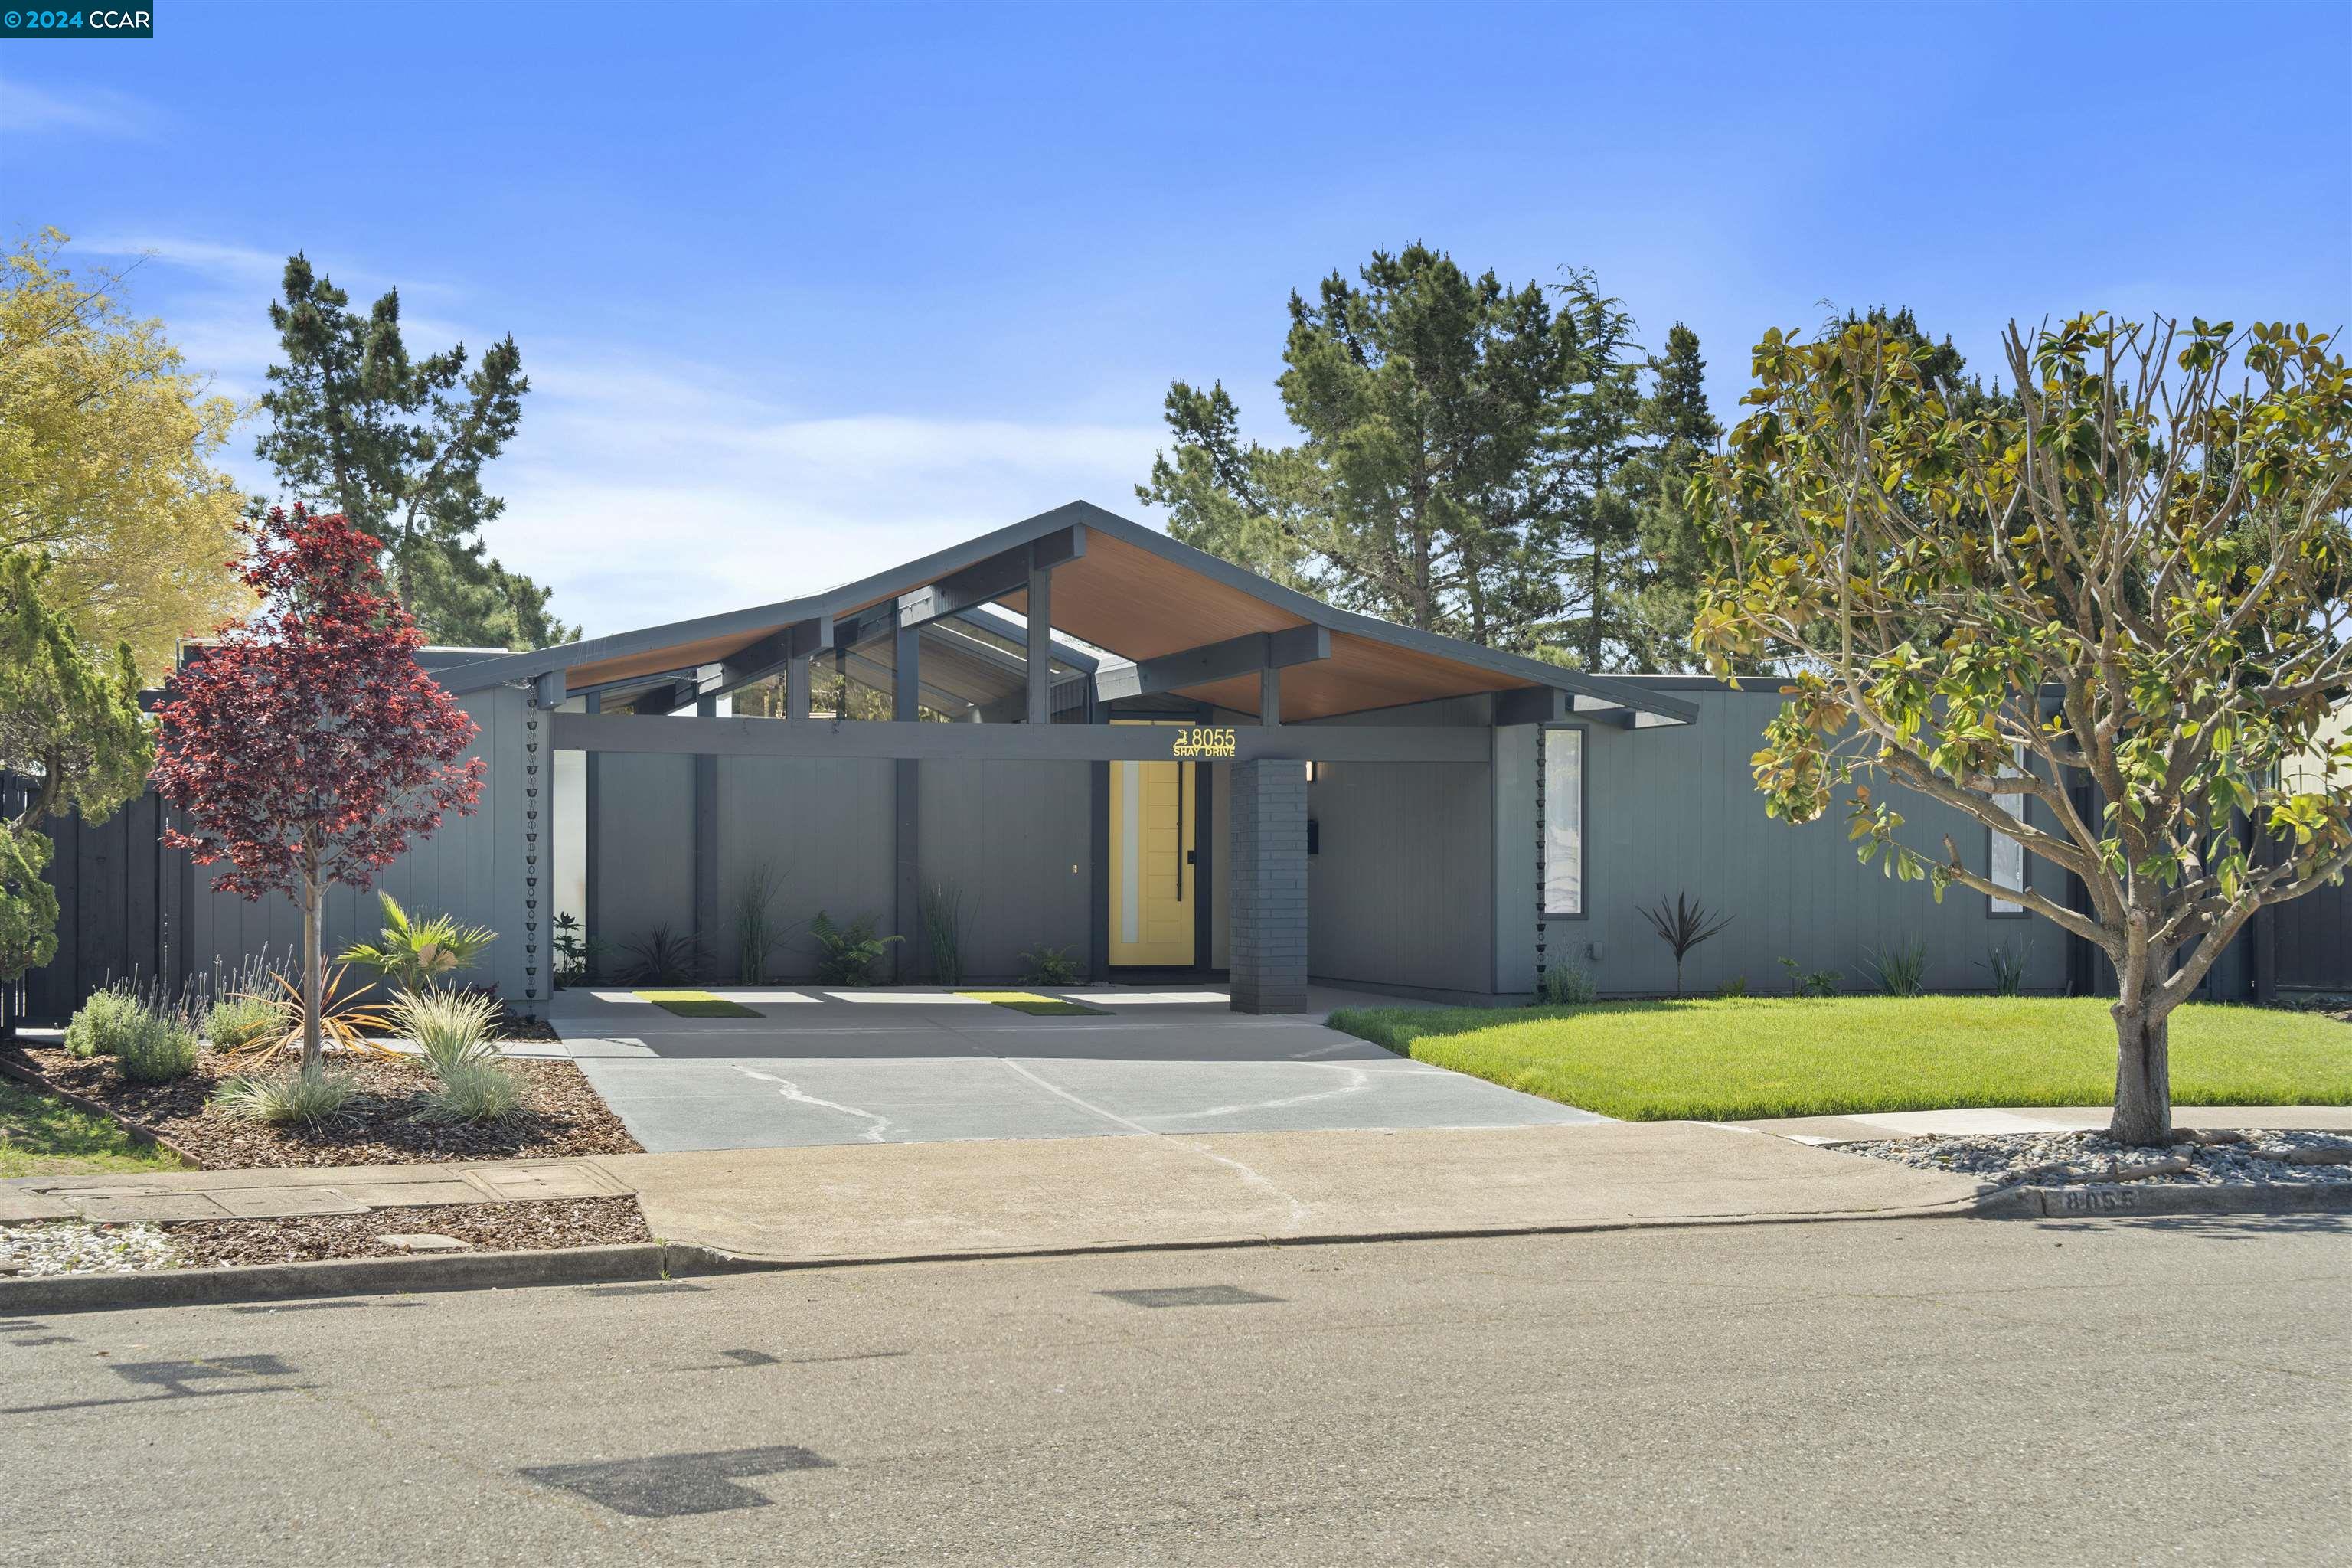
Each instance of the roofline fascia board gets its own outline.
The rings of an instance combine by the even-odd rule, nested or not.
[[[1584,691],[1685,721],[1696,718],[1696,710],[1687,704],[1623,688],[1611,692],[1612,682],[1525,656],[1503,652],[1332,607],[1304,594],[1272,582],[1224,560],[1085,502],[1076,502],[1090,527],[1224,584],[1316,625],[1421,651],[1486,670],[1572,691]]]
[[[909,579],[937,579],[1059,528],[1112,515],[1084,502],[1071,502],[887,571],[798,598],[459,665],[450,669],[444,686],[457,695],[535,676],[550,669],[601,662],[670,645],[771,628],[895,596]]]
[[[895,621],[898,598],[909,580],[933,583],[1064,529],[1091,529],[1222,584],[1307,623],[1428,654],[1491,673],[1604,699],[1675,721],[1695,721],[1697,709],[1689,703],[1517,654],[1497,651],[1327,605],[1207,552],[1081,500],[1066,504],[883,573],[803,598],[464,665],[448,671],[443,685],[457,694],[539,675],[550,669],[612,659],[661,647],[776,626],[830,612],[846,620],[849,606],[885,607]]]
[[[1331,650],[1329,628],[1312,624],[1271,633],[1255,633],[1097,672],[1095,679],[1097,700],[1108,701],[1185,689],[1248,675],[1329,658]]]

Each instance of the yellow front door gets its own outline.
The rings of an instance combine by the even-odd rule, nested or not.
[[[1196,893],[1194,856],[1197,816],[1194,765],[1185,763],[1114,762],[1110,765],[1109,963],[1115,966],[1191,967],[1196,963],[1195,934]]]

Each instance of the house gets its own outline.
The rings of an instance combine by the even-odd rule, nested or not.
[[[657,932],[697,942],[712,980],[738,973],[735,910],[753,879],[772,880],[778,921],[875,919],[902,984],[932,977],[919,913],[929,895],[960,907],[966,979],[1015,979],[1029,951],[1063,949],[1091,979],[1223,979],[1240,1010],[1298,1010],[1309,980],[1447,1000],[1526,1000],[1561,965],[1580,968],[1606,995],[1672,991],[1675,962],[1641,911],[1685,893],[1731,921],[1684,965],[1687,990],[1782,988],[1790,963],[1867,989],[1871,955],[1921,943],[1930,989],[1987,989],[1996,949],[2022,964],[2027,991],[2061,992],[2096,984],[2081,943],[2004,901],[1955,888],[1942,900],[1859,864],[1838,819],[1799,827],[1766,818],[1748,761],[1780,699],[1769,682],[1737,691],[1698,677],[1597,677],[1335,609],[1093,506],[1076,502],[835,589],[521,654],[428,649],[421,661],[477,720],[488,775],[481,804],[388,868],[381,883],[407,903],[497,929],[487,976],[526,1009],[551,995],[557,916],[577,920],[614,962]],[[68,946],[44,981],[52,1014],[113,973],[187,975],[296,942],[292,906],[211,894],[205,872],[157,846],[152,795],[58,856]],[[1998,878],[2053,875],[1948,808],[1915,797],[1902,806],[1924,843],[1953,839]],[[373,935],[373,899],[334,889],[326,919],[331,943]],[[823,710],[820,688],[877,693],[891,718],[855,720]],[[810,979],[815,954],[798,935],[772,955],[770,979]],[[2252,970],[2227,961],[2215,994],[2241,994]]]

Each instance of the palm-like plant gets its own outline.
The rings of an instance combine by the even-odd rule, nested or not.
[[[1710,913],[1702,903],[1689,900],[1685,892],[1678,890],[1671,909],[1662,900],[1656,908],[1638,910],[1673,951],[1675,963],[1675,994],[1678,999],[1683,994],[1683,967],[1685,954],[1728,925],[1737,917]]]
[[[446,976],[471,967],[498,935],[487,927],[462,925],[446,912],[425,921],[414,921],[391,893],[379,891],[384,923],[379,944],[355,944],[339,955],[338,963],[356,963],[377,971],[411,992],[436,984]]]

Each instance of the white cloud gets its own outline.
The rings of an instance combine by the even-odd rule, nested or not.
[[[70,95],[56,93],[16,80],[0,80],[0,133],[20,134],[68,133],[107,135],[135,139],[150,134],[157,120],[152,110],[142,101],[110,89],[87,88]]]
[[[522,430],[492,484],[509,502],[489,542],[494,554],[556,590],[555,611],[594,635],[800,595],[850,580],[1078,498],[1133,515],[1132,486],[1147,473],[1160,430],[1092,421],[945,418],[900,414],[799,416],[712,387],[717,379],[608,365],[592,374],[557,366],[533,383],[553,395],[527,404]]]

